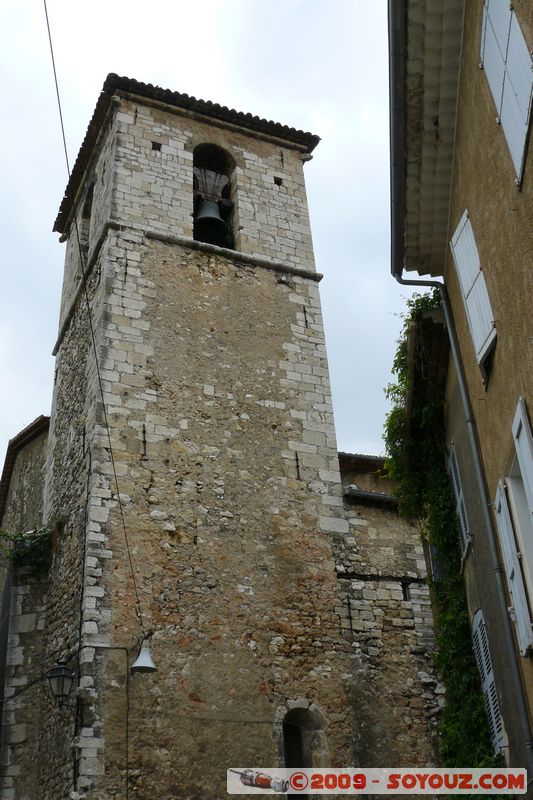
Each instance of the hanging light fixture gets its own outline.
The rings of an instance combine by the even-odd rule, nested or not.
[[[52,667],[46,675],[53,697],[58,701],[63,701],[69,696],[74,682],[75,675],[73,671],[68,665],[68,659],[61,659],[58,663]]]
[[[152,659],[150,649],[145,636],[141,643],[141,648],[138,656],[136,660],[130,668],[130,674],[141,673],[152,673],[158,671]]]

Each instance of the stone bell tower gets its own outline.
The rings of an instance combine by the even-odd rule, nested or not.
[[[0,800],[119,800],[218,799],[226,793],[226,770],[231,767],[424,765],[432,761],[431,734],[441,704],[431,663],[432,622],[422,549],[417,531],[398,518],[380,458],[337,453],[324,338],[302,168],[319,140],[314,135],[112,74],[104,84],[55,223],[66,250],[51,419],[42,416],[10,442],[0,484],[0,527],[15,533],[45,526],[38,555],[30,546],[23,561],[0,562],[3,601],[0,631],[0,678],[4,684],[0,765]],[[54,664],[73,678],[74,688],[62,702],[54,701],[44,679]],[[157,672],[129,671],[147,640]],[[339,456],[346,490],[340,487]]]
[[[81,797],[130,797],[221,797],[228,766],[278,765],[291,759],[309,764],[351,763],[351,713],[346,693],[349,646],[341,636],[331,534],[345,532],[326,355],[302,167],[319,140],[314,135],[110,74],[99,99],[55,225],[67,243],[44,515],[58,521],[58,535],[72,544],[62,552],[70,602],[79,597],[79,623],[60,616],[48,648],[79,661],[79,695],[72,725],[75,730],[75,787]],[[142,633],[138,617],[149,637],[157,673],[127,675]],[[85,281],[80,278],[80,259],[85,263]]]

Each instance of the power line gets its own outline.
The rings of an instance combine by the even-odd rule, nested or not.
[[[78,248],[83,290],[88,316],[90,335],[94,356],[98,382],[102,403],[104,421],[109,447],[109,452],[115,485],[121,521],[127,553],[135,594],[135,608],[141,630],[145,639],[147,635],[142,617],[140,600],[136,582],[131,552],[126,528],[123,505],[121,500],[109,425],[100,370],[95,334],[87,286],[86,269],[86,257],[82,249],[77,216],[77,210],[75,200],[73,200],[72,213],[75,229]],[[53,72],[65,159],[68,177],[70,182],[71,174],[59,88],[50,26],[46,0],[43,0]]]

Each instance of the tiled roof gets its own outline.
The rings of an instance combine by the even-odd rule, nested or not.
[[[367,471],[370,473],[383,470],[385,466],[385,458],[381,456],[340,452],[339,451],[338,456],[341,469],[352,469],[362,471]]]
[[[9,441],[0,483],[0,522],[1,522],[5,508],[12,472],[17,454],[23,447],[43,432],[48,430],[50,419],[48,416],[41,415]]]
[[[389,0],[390,44],[391,150],[391,174],[393,274],[398,274],[404,269],[435,277],[442,275],[448,244],[448,221],[455,143],[455,132],[464,11],[464,0],[449,0],[445,2],[429,0]]]
[[[118,94],[130,94],[157,101],[246,129],[284,140],[301,148],[308,153],[312,152],[320,140],[318,136],[278,123],[260,118],[249,113],[240,112],[222,105],[170,90],[111,73],[106,78],[67,186],[54,226],[54,231],[63,232],[71,210],[76,193],[90,158],[95,142],[108,109],[112,96]]]

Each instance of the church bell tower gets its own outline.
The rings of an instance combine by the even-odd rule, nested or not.
[[[126,785],[132,798],[219,797],[225,792],[226,769],[233,766],[320,765],[350,763],[350,710],[346,692],[350,649],[341,635],[331,538],[345,531],[324,337],[302,168],[319,140],[313,135],[176,93],[110,74],[99,99],[55,224],[67,246],[45,499],[48,519],[61,519],[61,536],[72,538],[71,556],[63,550],[63,568],[79,597],[79,626],[65,620],[56,634],[68,657],[76,650],[80,673],[76,719],[76,786],[82,797],[123,797]],[[128,672],[144,639],[158,672]],[[65,481],[65,463],[72,465],[72,479]]]

